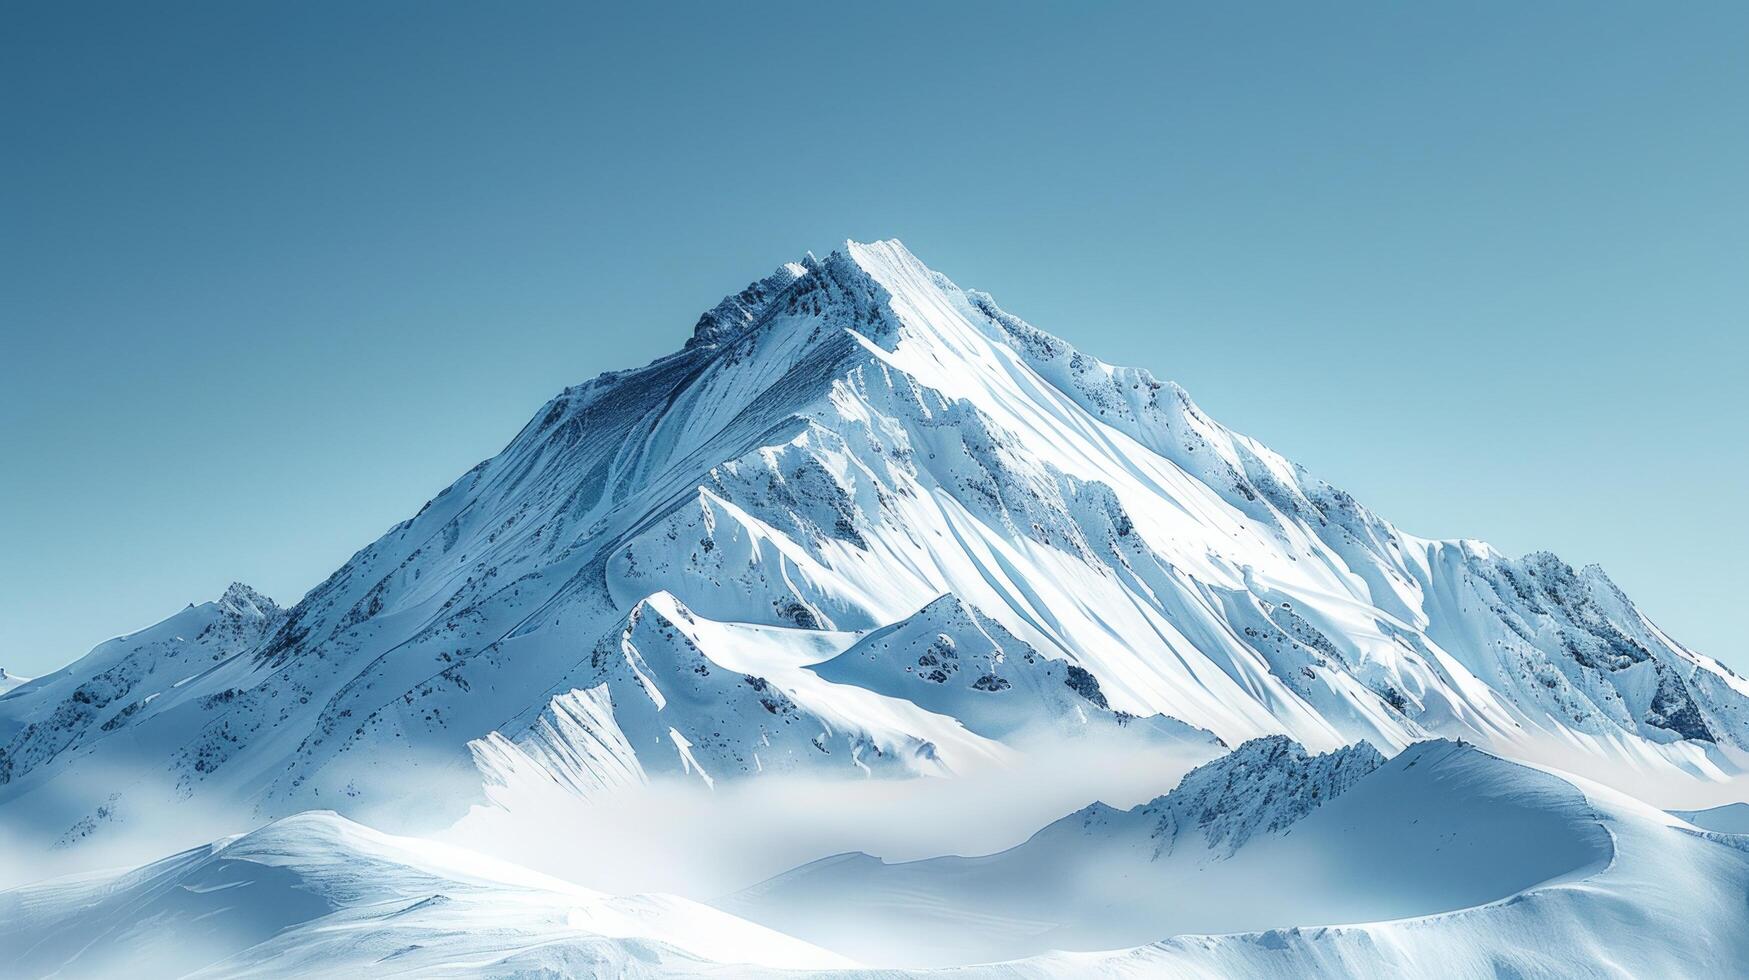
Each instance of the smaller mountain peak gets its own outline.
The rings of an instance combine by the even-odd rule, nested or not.
[[[678,619],[690,622],[695,621],[695,613],[673,593],[664,589],[652,593],[639,600],[625,618],[631,625],[648,613],[664,621],[673,622]]]
[[[955,593],[948,592],[939,595],[908,618],[933,621],[951,618],[957,618],[969,621],[973,619],[973,609]]]
[[[218,600],[218,604],[225,610],[234,614],[253,617],[268,618],[280,612],[281,608],[272,600],[246,584],[239,582],[233,582]]]
[[[1632,601],[1613,579],[1609,576],[1601,564],[1597,563],[1592,563],[1586,565],[1579,570],[1579,577],[1585,582],[1601,589],[1608,594],[1614,597],[1626,606],[1633,607]]]
[[[922,628],[960,633],[965,632],[980,634],[993,646],[1014,656],[1024,656],[1032,653],[1032,648],[999,622],[957,594],[949,592],[941,595],[910,616],[888,628],[895,633]],[[1103,706],[1103,696],[1097,696],[1097,683],[1094,682],[1094,695],[1082,694]]]
[[[1285,829],[1383,765],[1384,757],[1365,741],[1313,756],[1301,744],[1282,734],[1249,739],[1231,752],[1189,772],[1171,792],[1139,808],[1142,813],[1159,815],[1157,838],[1165,842],[1161,851],[1168,851],[1181,828],[1200,827],[1211,850],[1223,857],[1231,856],[1251,838]]]
[[[816,264],[811,252],[803,262],[787,262],[771,274],[752,283],[739,292],[726,297],[710,310],[703,314],[695,325],[693,335],[686,343],[686,347],[713,346],[739,335],[755,322],[767,308],[772,299],[798,280],[810,275]]]
[[[1521,559],[1522,563],[1533,571],[1546,571],[1568,578],[1574,577],[1575,572],[1568,564],[1552,551],[1544,550],[1538,550],[1527,554]]]
[[[1395,758],[1399,760],[1406,760],[1411,764],[1426,758],[1440,757],[1455,752],[1480,752],[1475,745],[1462,739],[1438,738],[1429,738],[1414,742],[1404,748]]]

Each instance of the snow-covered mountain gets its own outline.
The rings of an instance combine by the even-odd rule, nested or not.
[[[1725,975],[1745,958],[1742,901],[1749,879],[1740,806],[1666,813],[1582,776],[1679,808],[1740,801],[1749,782],[1749,683],[1663,634],[1598,569],[1406,535],[1332,486],[1206,417],[1177,386],[1085,356],[883,241],[785,265],[709,310],[678,353],[561,392],[514,439],[285,610],[243,584],[0,695],[0,844],[9,848],[0,893],[0,942],[22,974],[382,975],[386,973],[708,975],[974,964],[964,975],[1553,976],[1594,966],[1635,975]],[[822,843],[862,832],[843,816],[873,807],[881,824],[1002,818],[1004,780],[1050,779],[1068,762],[1075,800],[1008,821],[1000,843],[898,863]],[[378,833],[350,817],[481,846],[526,833],[513,850],[544,870],[617,863],[660,883],[709,877],[640,863],[718,857],[709,894],[615,897],[446,844]],[[122,838],[193,848],[131,870],[20,885],[75,854],[123,865]],[[1118,806],[1087,802],[1102,764],[1147,780]],[[847,792],[947,786],[974,800]],[[824,796],[850,802],[778,818],[765,809]],[[636,841],[577,829],[630,826],[659,823]]]
[[[1577,571],[1546,553],[1513,560],[1478,542],[1415,539],[1265,447],[1210,420],[1177,386],[1091,358],[925,267],[897,242],[875,242],[788,264],[707,311],[683,349],[637,370],[608,373],[554,397],[512,441],[349,561],[287,611],[241,585],[0,698],[0,812],[58,837],[123,817],[139,798],[226,800],[270,817],[321,806],[351,814],[438,810],[437,800],[533,777],[581,791],[670,771],[711,783],[779,770],[884,775],[965,773],[1009,759],[1026,736],[1110,729],[1130,738],[1244,740],[1282,733],[1318,752],[1364,739],[1388,753],[1435,734],[1670,794],[1669,805],[1705,805],[1703,783],[1736,777],[1749,753],[1749,683],[1663,634],[1596,567]]]

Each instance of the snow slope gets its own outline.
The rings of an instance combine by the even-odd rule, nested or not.
[[[32,679],[8,673],[4,668],[0,668],[0,696],[28,682]]]
[[[812,667],[820,677],[900,699],[953,718],[973,733],[1000,739],[1028,730],[1048,730],[1071,736],[1094,730],[1133,730],[1138,738],[1152,737],[1161,741],[1210,737],[1161,714],[1142,718],[1112,710],[1096,678],[1083,667],[1047,658],[992,619],[950,593],[935,600],[914,615],[868,634],[847,650]]]
[[[1597,569],[1574,570],[1548,554],[1512,560],[1477,542],[1415,539],[1263,446],[1212,421],[1178,387],[1093,359],[929,270],[894,241],[788,264],[705,313],[685,348],[637,370],[608,373],[554,397],[508,445],[354,557],[287,611],[243,589],[98,648],[76,664],[0,698],[0,821],[57,840],[104,812],[197,799],[270,817],[318,806],[383,820],[454,815],[510,772],[557,765],[547,779],[584,786],[569,737],[567,697],[605,686],[589,764],[714,781],[756,777],[770,767],[868,775],[963,774],[1010,759],[1016,727],[1127,724],[1161,714],[1232,743],[1281,732],[1318,751],[1363,739],[1391,751],[1436,733],[1603,778],[1677,806],[1704,806],[1739,796],[1749,728],[1749,683],[1663,634]],[[926,649],[851,647],[916,628]],[[961,669],[929,650],[929,630],[952,639]],[[1148,730],[1190,731],[1156,718]]]
[[[305,812],[250,833],[184,852],[130,872],[66,879],[0,892],[0,942],[12,976],[134,977],[207,976],[385,976],[461,970],[470,975],[503,975],[540,969],[566,975],[666,976],[697,971],[734,975],[750,966],[819,968],[849,965],[847,960],[699,905],[666,896],[611,897],[445,845],[379,834],[329,812]]]

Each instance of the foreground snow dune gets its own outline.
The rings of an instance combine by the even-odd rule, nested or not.
[[[1749,682],[1663,633],[1596,567],[1576,569],[1546,552],[1512,559],[1478,541],[1417,539],[1261,444],[1212,421],[1178,386],[1091,357],[946,279],[891,240],[788,263],[705,312],[683,349],[638,369],[607,373],[553,397],[513,439],[286,609],[242,584],[27,683],[0,675],[0,881],[0,946],[24,973],[667,973],[889,967],[999,974],[1727,975],[1746,959],[1742,815],[1715,807],[1749,800]],[[1144,773],[1145,793],[1097,788],[1023,813],[960,815],[992,829],[989,846],[893,851],[866,839],[714,859],[685,828],[631,842],[534,828],[670,789],[753,807],[741,840],[798,830],[756,809],[795,787],[980,787],[1063,763],[1074,773]],[[735,870],[663,867],[665,898],[612,896],[397,834],[487,829],[479,845],[591,884],[590,866],[635,866],[645,853],[694,855]],[[136,871],[18,886],[68,867],[138,864],[142,840],[154,855],[199,845]],[[848,849],[930,860],[890,864]],[[1633,800],[1693,813],[1693,825]]]
[[[527,966],[578,975],[658,975],[671,963],[678,969],[701,965],[821,968],[850,965],[849,960],[698,904],[666,896],[611,897],[486,857],[432,842],[384,835],[323,810],[281,819],[257,831],[176,855],[126,874],[85,876],[0,892],[0,942],[15,976],[211,976],[404,975],[437,970],[511,976]]]

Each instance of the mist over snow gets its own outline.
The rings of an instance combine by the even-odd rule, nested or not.
[[[1662,631],[1600,568],[1407,534],[1342,490],[1207,416],[1178,385],[1091,358],[884,241],[785,262],[703,313],[681,351],[559,392],[511,440],[286,608],[242,583],[37,679],[0,688],[0,943],[20,975],[742,975],[966,968],[963,975],[1726,976],[1749,960],[1749,843],[1739,811],[1749,793],[1749,682]]]
[[[866,851],[905,861],[947,854],[975,855],[996,852],[1022,842],[1048,822],[1097,798],[1125,806],[1147,800],[1220,751],[1208,742],[1143,749],[1096,737],[1087,745],[1040,744],[1013,765],[951,778],[871,779],[853,774],[782,774],[708,787],[684,777],[665,777],[594,800],[578,796],[553,783],[497,794],[494,805],[477,807],[439,838],[596,888],[617,892],[662,891],[708,901],[721,897],[804,863],[848,851]],[[577,841],[613,841],[612,848],[578,847]]]

